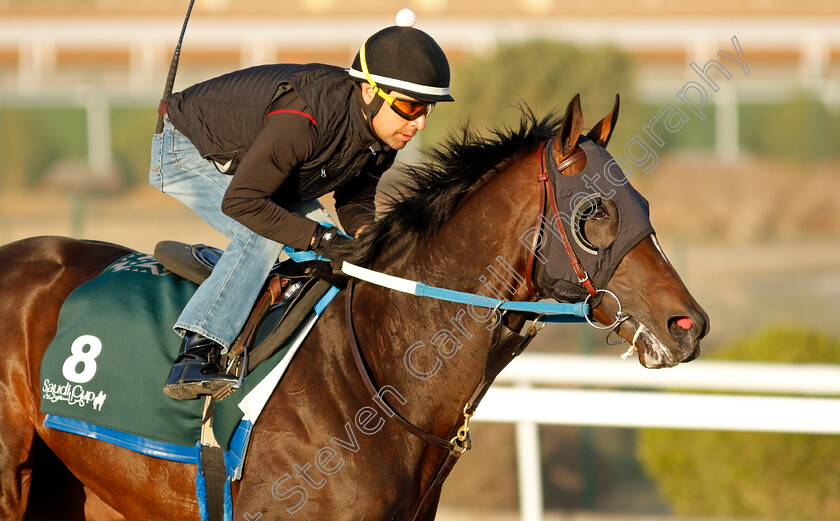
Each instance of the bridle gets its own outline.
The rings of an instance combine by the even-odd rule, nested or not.
[[[543,226],[547,223],[553,223],[556,234],[560,239],[570,260],[570,264],[578,279],[578,283],[586,289],[588,294],[583,303],[589,304],[590,300],[601,293],[612,296],[618,305],[614,322],[606,326],[601,326],[594,322],[587,315],[585,318],[589,325],[597,329],[615,331],[625,321],[629,319],[630,315],[623,311],[620,300],[612,291],[596,288],[594,283],[574,251],[560,219],[560,212],[556,201],[555,192],[546,168],[545,153],[546,145],[550,144],[557,137],[552,137],[540,144],[537,151],[537,159],[539,167],[539,173],[537,177],[540,187],[540,209],[537,220],[537,228],[540,232],[533,235],[526,271],[526,287],[531,295],[542,298],[546,297],[535,282],[537,257],[536,253],[540,245],[540,239],[544,237]],[[576,151],[573,149],[556,164],[557,175],[562,175],[563,171],[586,157],[584,150],[580,149]],[[546,200],[550,203],[551,210],[554,218],[550,220],[546,219]]]
[[[352,312],[352,302],[356,280],[351,279],[347,287],[345,305],[345,317],[351,349],[356,367],[368,392],[374,400],[385,412],[387,417],[409,433],[428,444],[447,450],[446,457],[437,470],[432,481],[425,491],[411,520],[416,521],[432,492],[442,484],[462,454],[471,448],[469,424],[479,402],[491,385],[498,371],[524,350],[540,329],[535,320],[524,336],[511,329],[501,320],[493,338],[490,350],[499,352],[492,367],[485,367],[484,376],[463,408],[463,424],[452,430],[452,437],[448,440],[426,432],[410,422],[390,405],[374,381],[359,345]],[[544,148],[555,138],[550,138],[539,145],[537,152],[539,167],[537,179],[541,187],[540,210],[537,220],[540,233],[534,236],[526,271],[526,283],[528,291],[537,298],[543,296],[534,282],[538,239],[542,236],[547,200],[550,204],[555,217],[556,229],[563,243],[579,282],[588,292],[585,303],[600,293],[610,294],[618,303],[615,322],[608,326],[599,326],[586,317],[587,323],[599,329],[615,329],[630,316],[621,310],[621,304],[615,294],[605,289],[597,289],[575,253],[559,220],[559,211],[551,182],[545,167]],[[557,165],[558,174],[587,156],[582,149],[567,155]]]
[[[545,297],[533,280],[536,275],[537,250],[540,245],[539,241],[543,234],[543,226],[546,221],[546,200],[550,203],[555,218],[554,223],[559,224],[559,211],[552,185],[545,166],[544,152],[547,144],[555,138],[540,143],[537,152],[539,167],[539,173],[537,177],[540,188],[540,209],[537,219],[537,228],[541,232],[533,236],[526,273],[526,281],[528,292],[537,297]],[[578,282],[586,289],[590,296],[596,296],[598,291],[573,249],[562,225],[557,225],[556,229],[570,259],[570,263],[578,278]],[[557,173],[561,174],[565,170],[586,157],[583,150],[574,151],[566,156],[557,164]]]

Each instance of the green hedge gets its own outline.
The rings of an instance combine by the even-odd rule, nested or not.
[[[804,93],[787,102],[774,105],[766,104],[745,104],[740,107],[741,143],[745,148],[767,156],[812,160],[821,160],[840,157],[840,149],[837,145],[840,141],[840,109],[830,110],[819,100],[810,95]]]
[[[657,430],[647,429],[639,433],[637,450],[639,458],[648,475],[655,481],[660,492],[672,506],[675,513],[686,516],[779,519],[840,519],[840,436],[739,432]],[[825,334],[791,328],[773,328],[735,342],[710,356],[715,359],[799,363],[823,363],[840,364],[840,341]]]
[[[58,161],[65,159],[85,159],[87,143],[84,111],[80,109],[49,107],[51,108],[6,109],[0,110],[0,157],[4,158],[0,171],[0,188],[27,188],[37,185],[48,171]]]
[[[61,161],[74,160],[85,163],[88,151],[86,115],[84,109],[61,107],[42,108],[0,108],[0,157],[4,158],[0,170],[0,189],[17,189],[37,187],[47,173]],[[154,107],[144,108],[115,108],[111,110],[111,125],[112,155],[123,185],[131,185],[147,182],[151,143],[157,116]]]
[[[539,118],[552,111],[562,113],[574,94],[580,93],[586,128],[591,127],[612,108],[616,92],[621,95],[621,110],[614,142],[623,142],[641,130],[642,121],[638,104],[634,100],[636,66],[628,56],[611,47],[601,46],[586,48],[553,41],[534,40],[521,43],[499,45],[492,54],[463,60],[452,71],[451,91],[456,102],[439,104],[427,122],[427,129],[420,135],[424,147],[433,145],[468,122],[479,131],[493,127],[518,125],[520,117],[519,105],[527,104]]]
[[[113,110],[111,114],[113,158],[126,184],[148,184],[151,144],[157,119],[157,111],[149,108],[124,108]]]

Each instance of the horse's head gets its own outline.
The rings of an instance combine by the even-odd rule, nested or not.
[[[630,184],[618,164],[605,149],[615,126],[619,107],[618,95],[614,107],[586,136],[582,136],[583,119],[578,94],[569,102],[560,131],[544,150],[541,159],[550,182],[543,197],[545,204],[543,231],[534,242],[537,292],[561,301],[577,301],[588,297],[593,317],[637,348],[641,364],[650,368],[668,367],[697,358],[700,351],[700,340],[709,330],[709,317],[691,295],[659,246],[649,219],[648,203]],[[588,274],[594,286],[582,281]],[[579,258],[579,269],[572,264]]]

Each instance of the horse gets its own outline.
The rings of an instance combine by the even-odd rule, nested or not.
[[[434,520],[446,461],[465,447],[466,411],[482,382],[490,382],[516,352],[496,347],[502,326],[519,332],[533,316],[416,297],[360,281],[337,295],[309,335],[254,426],[242,478],[231,485],[235,519]],[[606,148],[617,120],[619,103],[584,136],[579,96],[573,98],[561,119],[551,115],[539,120],[526,110],[520,128],[497,130],[489,139],[470,132],[440,148],[425,164],[410,170],[414,180],[358,239],[357,261],[381,272],[480,295],[496,291],[510,301],[533,301],[557,294],[543,272],[553,262],[570,263],[568,248],[546,249],[549,218],[561,214],[538,178],[546,172],[545,159],[556,165],[555,185],[579,176],[590,160],[580,151]],[[0,364],[0,519],[117,520],[199,519],[192,466],[145,456],[116,446],[45,427],[40,411],[39,367],[46,348],[54,336],[59,309],[70,292],[131,250],[117,245],[57,237],[23,239],[0,248],[0,323],[6,342]],[[671,367],[698,357],[710,318],[690,294],[651,233],[647,232],[602,273],[590,273],[601,286],[593,294],[573,276],[563,287],[576,286],[592,305],[592,317],[638,348],[639,363],[650,368]],[[575,240],[596,249],[608,249],[626,219],[611,199],[590,199]],[[430,441],[452,439],[456,452]],[[354,359],[354,348],[364,362]]]

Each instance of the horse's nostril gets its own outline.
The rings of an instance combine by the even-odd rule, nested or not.
[[[672,337],[679,342],[692,342],[697,330],[695,321],[691,318],[686,316],[676,316],[668,320],[668,329]]]
[[[689,330],[693,326],[693,322],[691,318],[687,317],[684,317],[680,318],[675,321],[678,326],[684,330]]]

